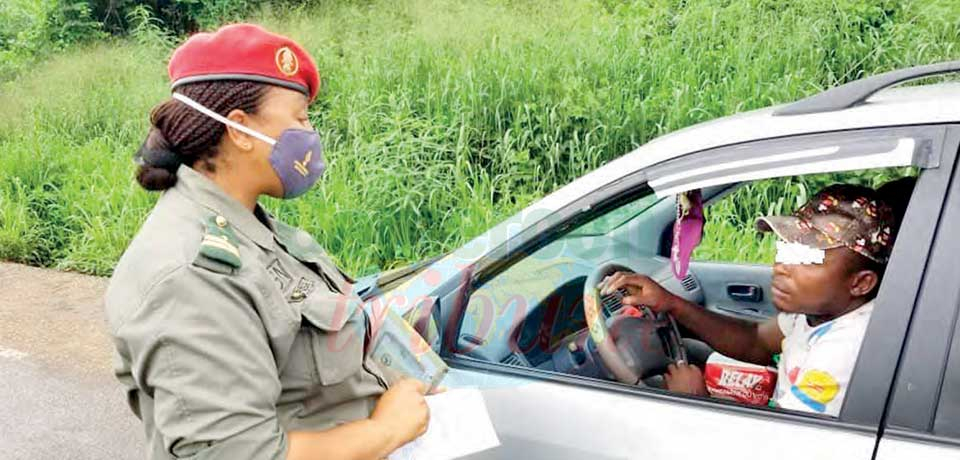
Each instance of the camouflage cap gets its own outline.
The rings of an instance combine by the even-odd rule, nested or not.
[[[802,244],[819,249],[846,247],[876,262],[887,263],[893,244],[892,228],[895,222],[893,210],[879,198],[875,190],[868,187],[836,183],[821,190],[791,216],[768,216],[759,218],[755,225],[760,232],[772,231],[783,241]]]

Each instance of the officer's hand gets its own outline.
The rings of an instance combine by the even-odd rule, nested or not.
[[[601,294],[605,295],[613,292],[623,287],[629,294],[622,299],[623,306],[646,306],[655,312],[673,313],[675,307],[679,298],[672,294],[646,275],[627,272],[617,272],[607,278],[602,285]]]
[[[704,378],[700,370],[696,366],[684,363],[668,364],[668,370],[665,376],[665,382],[668,390],[675,392],[700,396],[709,396],[704,382]]]
[[[424,397],[427,387],[420,381],[413,379],[404,379],[393,384],[386,392],[382,394],[370,418],[384,427],[390,438],[397,440],[397,447],[401,446],[425,433],[429,422],[429,409]]]

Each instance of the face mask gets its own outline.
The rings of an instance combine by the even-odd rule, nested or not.
[[[823,264],[825,256],[825,250],[811,247],[798,243],[790,243],[779,240],[776,243],[777,253],[776,251],[775,262],[783,264],[797,264],[801,265],[810,264]]]
[[[283,131],[279,139],[275,140],[259,132],[221,116],[186,96],[176,92],[171,96],[194,109],[220,122],[237,129],[273,146],[268,160],[283,185],[284,199],[294,198],[301,195],[311,188],[319,179],[325,170],[325,166],[319,134],[314,131],[292,128]]]

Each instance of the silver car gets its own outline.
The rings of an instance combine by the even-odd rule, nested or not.
[[[449,384],[480,387],[501,445],[470,458],[579,459],[711,459],[775,458],[804,460],[834,458],[846,460],[960,458],[960,333],[957,322],[960,304],[960,237],[960,180],[954,180],[960,136],[960,84],[942,83],[889,89],[900,82],[960,70],[960,61],[900,70],[856,81],[791,104],[744,113],[691,127],[654,140],[563,187],[460,248],[440,258],[362,280],[362,295],[369,304],[385,305],[405,313],[450,367]],[[758,322],[776,314],[769,297],[771,266],[729,261],[692,260],[688,275],[679,279],[670,270],[670,231],[676,216],[675,194],[700,189],[708,212],[743,187],[762,180],[885,168],[912,168],[917,179],[839,417],[743,405],[729,401],[672,394],[651,384],[647,375],[631,385],[615,378],[591,338],[585,309],[601,277],[614,266],[649,275],[673,292],[712,311]],[[610,322],[620,305],[616,299],[603,298],[602,315]],[[669,333],[661,344],[666,355],[673,352]],[[647,352],[645,359],[662,359]]]

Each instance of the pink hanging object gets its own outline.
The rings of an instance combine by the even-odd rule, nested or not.
[[[692,190],[677,195],[677,217],[674,224],[671,252],[671,265],[675,276],[681,280],[687,275],[691,254],[701,241],[704,219],[701,190]]]

